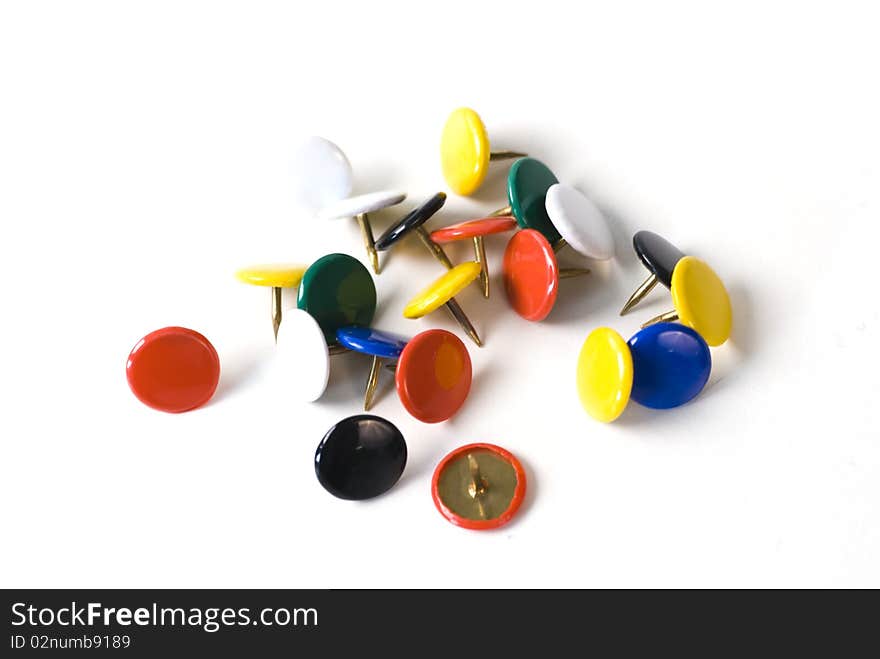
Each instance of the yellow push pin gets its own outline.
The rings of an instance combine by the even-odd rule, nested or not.
[[[692,256],[685,256],[677,262],[671,278],[671,293],[675,309],[655,317],[643,324],[643,328],[655,323],[677,321],[695,330],[711,346],[719,346],[729,339],[732,326],[732,309],[728,293],[723,283],[716,273],[704,261]]]
[[[488,133],[480,117],[473,109],[464,107],[455,110],[451,113],[444,127],[441,139],[441,161],[444,178],[451,189],[459,195],[471,195],[479,188],[486,176],[490,162],[524,157],[526,154],[513,151],[490,152]]]
[[[248,267],[240,270],[236,273],[236,277],[241,281],[248,284],[272,288],[272,296],[271,315],[274,335],[277,343],[278,330],[282,319],[282,289],[298,287],[307,268],[298,264],[266,264]]]
[[[410,319],[420,318],[432,312],[445,304],[447,308],[466,333],[478,346],[482,346],[482,342],[475,329],[455,299],[454,296],[473,282],[480,276],[481,268],[480,264],[475,262],[467,262],[458,265],[449,270],[411,300],[404,309],[403,316]]]

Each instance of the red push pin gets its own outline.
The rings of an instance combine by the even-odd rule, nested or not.
[[[193,330],[181,327],[167,327],[150,333],[137,342],[127,360],[126,373],[129,386],[136,397],[145,404],[155,409],[171,413],[185,412],[199,407],[212,398],[218,384],[220,372],[219,357],[213,345],[201,334]]]

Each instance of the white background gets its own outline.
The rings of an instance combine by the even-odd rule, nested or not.
[[[868,3],[615,3],[510,2],[134,3],[5,2],[0,9],[0,268],[3,283],[0,364],[2,414],[0,585],[9,586],[349,587],[382,586],[880,586],[880,425],[877,412],[880,327],[876,261],[880,183],[877,15]],[[613,223],[618,256],[586,279],[565,281],[556,309],[544,323],[530,324],[509,311],[499,278],[504,236],[488,240],[495,295],[486,304],[474,286],[458,298],[486,339],[483,350],[472,349],[476,377],[468,403],[451,422],[428,427],[407,416],[388,377],[375,412],[398,425],[408,440],[410,460],[399,485],[378,500],[360,503],[333,499],[316,482],[312,460],[317,443],[333,422],[359,411],[368,358],[336,358],[327,395],[317,404],[298,404],[285,395],[285,372],[274,364],[267,291],[237,283],[233,271],[253,261],[311,261],[334,250],[365,258],[354,221],[315,222],[295,209],[288,170],[291,151],[303,135],[321,134],[340,144],[354,164],[358,192],[397,186],[411,193],[404,210],[445,186],[439,168],[438,137],[447,113],[462,104],[479,110],[497,147],[527,150],[595,199]],[[645,318],[670,308],[665,288],[625,319],[616,312],[645,274],[629,246],[634,230],[653,229],[713,265],[730,289],[735,314],[733,339],[714,351],[713,378],[698,400],[674,411],[653,412],[632,404],[613,426],[596,423],[581,410],[573,383],[576,356],[589,330],[608,324],[628,338]],[[472,441],[498,442],[521,457],[529,477],[528,497],[515,522],[495,533],[466,532],[447,523],[435,510],[428,490],[433,467],[449,450]],[[220,351],[223,373],[215,399],[201,410],[178,416],[150,411],[130,394],[123,372],[128,350],[147,332],[174,323],[206,333]],[[375,325],[410,335],[433,326],[457,329],[442,312],[416,322],[401,318],[404,302],[441,271],[415,239],[386,258]],[[475,198],[452,197],[431,228],[482,214],[504,204],[505,165],[493,165],[493,174]],[[399,216],[397,209],[375,215],[377,233]],[[450,249],[454,261],[471,257],[468,244]]]

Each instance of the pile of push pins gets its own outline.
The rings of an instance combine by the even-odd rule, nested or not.
[[[337,146],[322,138],[311,138],[298,151],[294,160],[295,182],[300,199],[323,218],[356,218],[374,274],[380,274],[380,253],[415,235],[446,271],[404,307],[403,316],[415,320],[445,306],[475,345],[483,346],[479,334],[454,297],[472,283],[488,298],[490,290],[484,238],[513,231],[503,258],[504,290],[512,308],[526,320],[541,321],[553,310],[562,278],[589,273],[587,269],[561,269],[555,254],[566,246],[593,260],[610,260],[614,252],[612,234],[601,211],[577,189],[559,182],[551,170],[540,161],[515,152],[491,153],[484,124],[474,111],[463,107],[450,114],[441,137],[442,170],[449,188],[459,195],[471,195],[481,186],[492,160],[514,160],[507,178],[508,206],[489,215],[428,232],[424,225],[443,208],[447,194],[438,192],[374,240],[369,214],[401,203],[407,194],[384,190],[350,197],[354,178],[347,158]],[[308,402],[320,399],[328,384],[331,356],[345,352],[361,353],[373,359],[365,389],[364,410],[370,410],[383,367],[393,369],[398,397],[408,413],[423,423],[439,423],[454,416],[466,401],[471,387],[472,367],[468,349],[459,337],[442,329],[429,329],[410,339],[371,327],[378,299],[372,275],[357,258],[339,253],[324,256],[308,266],[287,264],[255,266],[237,272],[241,282],[271,288],[273,330],[280,350],[294,350],[302,373],[296,394]],[[624,306],[621,315],[634,308],[659,282],[671,290],[674,310],[646,322],[628,342],[610,327],[593,330],[584,342],[577,364],[577,389],[584,408],[594,418],[609,423],[621,415],[630,400],[659,410],[683,405],[703,390],[711,370],[710,346],[722,345],[731,333],[732,312],[726,288],[711,268],[654,233],[641,230],[633,237],[634,250],[651,274]],[[430,489],[437,508],[452,524],[471,529],[491,529],[505,524],[517,512],[526,491],[526,475],[517,457],[493,444],[469,444],[450,452],[435,469]],[[129,386],[137,398],[154,409],[176,413],[195,409],[211,399],[220,378],[219,358],[212,344],[200,333],[182,327],[168,327],[148,334],[131,349],[126,368]],[[406,467],[406,440],[392,422],[364,413],[337,422],[318,445],[314,460],[318,481],[332,495],[345,499],[369,499],[392,488]],[[473,242],[475,261],[453,265],[441,245],[462,239]],[[282,312],[281,289],[297,287],[297,308]]]

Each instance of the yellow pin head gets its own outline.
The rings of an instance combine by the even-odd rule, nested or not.
[[[580,400],[585,410],[593,417],[600,421],[608,423],[619,417],[629,403],[633,380],[633,365],[631,352],[626,342],[616,331],[605,327],[593,330],[585,341],[580,352],[577,364],[577,387]]]
[[[732,326],[732,310],[729,295],[723,283],[716,273],[706,263],[695,257],[686,256],[677,263],[673,272],[671,283],[671,292],[674,306],[681,322],[698,332],[710,346],[719,346],[729,339]]]
[[[292,288],[298,286],[307,268],[301,265],[291,264],[263,264],[240,269],[235,276],[242,282],[254,285],[278,288]]]
[[[435,310],[446,303],[478,277],[482,268],[477,262],[466,262],[455,266],[410,300],[403,312],[404,317],[411,319],[419,318]]]
[[[470,195],[479,188],[486,176],[490,159],[490,149],[487,131],[479,115],[471,108],[459,108],[451,113],[444,127],[441,139],[441,161],[444,178],[451,189],[456,193],[462,195]]]

